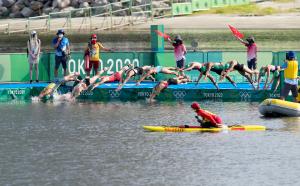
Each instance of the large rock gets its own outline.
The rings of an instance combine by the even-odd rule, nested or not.
[[[33,10],[29,9],[31,8],[25,7],[24,7],[21,12],[22,16],[24,17],[28,17],[32,15],[33,14]]]
[[[98,6],[103,6],[109,3],[108,0],[93,0],[91,3],[91,4],[93,7]]]
[[[72,0],[71,2],[71,6],[75,8],[79,8],[80,4],[80,0]]]
[[[43,11],[43,14],[47,15],[53,11],[53,8],[51,7],[44,7],[42,13]]]
[[[16,1],[14,0],[2,0],[3,5],[1,6],[7,7],[7,8],[12,6]]]
[[[87,2],[83,2],[80,4],[80,8],[89,8],[89,3]]]
[[[60,9],[61,9],[65,8],[69,6],[71,2],[70,0],[54,0],[52,6],[53,8],[57,8],[56,7]]]
[[[10,9],[12,13],[18,12],[23,8],[25,7],[20,8],[22,7],[18,6],[19,5],[15,3],[13,6],[12,5]]]
[[[21,12],[13,12],[15,13],[10,13],[9,16],[11,18],[21,18],[22,16]]]
[[[32,1],[30,4],[30,8],[34,11],[36,11],[42,9],[43,5],[43,3],[38,1]]]
[[[28,0],[24,0],[23,2],[25,6],[29,7],[30,6],[30,2],[32,1]]]
[[[9,11],[6,7],[0,7],[0,17],[4,17],[8,16],[10,12]]]

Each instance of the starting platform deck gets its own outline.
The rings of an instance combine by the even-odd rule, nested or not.
[[[238,83],[236,87],[229,83],[220,83],[219,86],[220,90],[216,89],[212,83],[201,83],[197,85],[194,83],[187,83],[189,84],[171,85],[156,98],[158,100],[165,100],[169,101],[176,100],[187,100],[191,101],[202,100],[231,101],[261,101],[267,98],[279,98],[279,92],[274,93],[270,90],[253,90],[252,86],[248,83]],[[85,91],[80,95],[78,99],[85,99],[97,101],[108,101],[114,99],[118,99],[124,101],[133,101],[148,98],[152,92],[152,88],[157,84],[152,82],[144,82],[137,86],[133,81],[125,85],[121,91],[115,91],[119,83],[107,83],[102,85],[91,91]],[[36,96],[49,84],[47,83],[34,83],[30,84],[18,83],[7,83],[3,84],[0,84],[0,101],[7,101],[16,99],[25,100],[31,100],[31,97]],[[57,90],[60,95],[71,91],[71,86],[65,85],[67,86],[62,86]],[[262,87],[263,83],[259,86]]]

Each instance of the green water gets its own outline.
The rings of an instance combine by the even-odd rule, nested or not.
[[[261,117],[257,108],[259,103],[238,102],[202,102],[201,105],[205,108],[220,115],[227,124],[255,124],[264,125],[271,130],[255,132],[238,131],[215,133],[158,133],[144,132],[142,125],[160,125],[195,124],[194,114],[190,108],[191,102],[180,102],[147,104],[143,101],[137,102],[112,102],[108,103],[80,102],[71,103],[59,102],[15,102],[0,103],[1,120],[0,125],[0,185],[129,185],[196,185],[299,185],[298,171],[300,167],[299,149],[300,141],[300,118],[280,118],[270,119]]]

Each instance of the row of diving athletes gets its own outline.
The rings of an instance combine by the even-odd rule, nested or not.
[[[195,70],[199,71],[199,76],[196,85],[196,87],[200,80],[204,75],[204,79],[208,78],[218,90],[219,88],[217,82],[209,72],[214,72],[220,76],[220,81],[226,78],[235,88],[236,84],[228,74],[234,71],[237,71],[249,81],[253,87],[255,89],[259,89],[259,84],[262,76],[267,75],[265,82],[264,89],[267,89],[274,80],[277,79],[277,83],[274,90],[275,92],[280,82],[279,73],[280,75],[280,66],[269,65],[261,67],[260,71],[254,70],[250,70],[246,65],[238,63],[235,59],[226,63],[218,62],[209,62],[205,63],[193,62],[181,69],[175,67],[151,66],[134,67],[133,65],[127,65],[117,72],[116,72],[111,75],[103,75],[108,69],[107,67],[100,71],[94,76],[88,79],[83,79],[79,73],[76,73],[65,76],[62,81],[55,83],[50,83],[40,94],[38,98],[41,99],[45,97],[51,97],[60,85],[70,81],[74,81],[73,85],[72,92],[66,94],[60,95],[58,99],[63,100],[73,100],[77,97],[84,91],[91,91],[102,84],[111,82],[120,81],[116,91],[120,91],[125,84],[132,78],[138,75],[141,77],[136,83],[137,87],[144,79],[149,78],[153,81],[155,81],[154,75],[159,73],[176,75],[175,77],[160,81],[154,87],[151,95],[150,96],[150,101],[153,101],[153,99],[170,85],[176,85],[191,82],[190,78],[184,74],[184,71],[188,71]],[[254,83],[251,78],[252,75],[258,75],[258,83],[257,88],[255,88]],[[273,77],[269,83],[268,81],[271,73],[273,73]]]

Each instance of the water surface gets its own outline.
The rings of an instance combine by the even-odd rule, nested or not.
[[[1,115],[0,126],[0,185],[138,185],[281,185],[299,185],[298,172],[300,168],[300,118],[280,118],[270,119],[261,117],[257,110],[258,103],[237,102],[202,102],[201,105],[205,108],[220,115],[227,124],[255,124],[264,125],[272,130],[255,132],[238,131],[215,133],[158,133],[144,132],[142,125],[162,125],[195,124],[194,114],[189,106],[192,102],[180,102],[147,104],[143,101],[138,102],[120,102],[100,103],[86,102],[66,103],[52,102],[42,103],[12,102],[0,103],[0,110]]]

